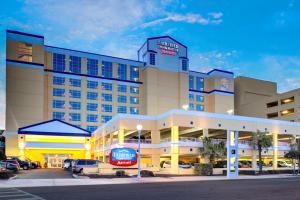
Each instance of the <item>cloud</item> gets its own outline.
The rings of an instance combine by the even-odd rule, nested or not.
[[[212,12],[208,14],[214,18],[214,19],[218,19],[222,17],[223,15],[223,13],[221,12]]]

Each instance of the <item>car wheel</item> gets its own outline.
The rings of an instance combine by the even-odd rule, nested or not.
[[[29,168],[29,167],[25,165],[24,167],[23,165],[23,170],[28,170]]]

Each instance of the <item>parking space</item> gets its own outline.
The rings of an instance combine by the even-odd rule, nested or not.
[[[39,169],[27,170],[23,170],[18,173],[18,178],[21,179],[63,179],[72,178],[72,176],[71,172],[60,168],[56,168],[58,169]]]
[[[17,200],[15,199],[23,200],[27,199],[28,200],[43,200],[45,199],[38,196],[32,194],[19,189],[13,188],[0,188],[0,200],[4,199],[7,200]]]

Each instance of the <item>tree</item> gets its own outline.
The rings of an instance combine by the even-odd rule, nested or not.
[[[253,132],[252,135],[252,141],[250,143],[254,150],[258,149],[259,163],[259,174],[262,174],[262,150],[265,149],[266,149],[272,146],[272,136],[270,136],[268,132],[262,132],[258,130],[256,131],[258,132]]]
[[[223,141],[218,142],[213,140],[213,139],[206,137],[204,137],[202,141],[203,141],[203,146],[204,147],[200,148],[200,154],[204,157],[210,158],[209,159],[209,163],[212,164],[214,163],[216,159],[221,158],[225,156],[227,151],[225,142]]]
[[[286,158],[292,159],[293,167],[293,172],[295,175],[295,163],[294,161],[295,159],[298,160],[298,173],[299,175],[300,167],[300,139],[296,139],[296,142],[295,143],[290,145],[291,149],[291,150],[283,156]]]

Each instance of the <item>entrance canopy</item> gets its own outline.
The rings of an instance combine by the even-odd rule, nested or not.
[[[18,133],[19,134],[40,135],[61,136],[72,136],[87,137],[91,137],[91,133],[88,131],[71,124],[64,122],[60,120],[55,119],[53,120],[47,121],[31,125],[25,127],[19,128]]]

